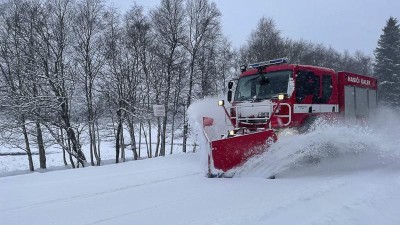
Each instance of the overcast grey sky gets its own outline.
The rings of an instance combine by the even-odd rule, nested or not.
[[[328,47],[331,46],[339,51],[349,50],[353,54],[357,49],[367,54],[372,55],[387,19],[392,16],[400,20],[400,0],[213,0],[217,5],[222,14],[222,20],[223,32],[232,42],[234,47],[239,47],[244,44],[248,38],[251,31],[255,29],[260,18],[264,16],[274,19],[277,27],[281,32],[282,36],[297,40],[302,39],[311,41],[315,43],[321,43]],[[123,11],[129,9],[134,0],[116,0],[118,1],[106,0],[119,8]],[[135,0],[138,4],[144,6],[146,10],[152,9],[159,4],[160,0]]]

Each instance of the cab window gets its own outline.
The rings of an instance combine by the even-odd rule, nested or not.
[[[327,103],[331,97],[332,93],[332,76],[330,75],[323,75],[322,78],[322,99],[323,103]]]
[[[298,71],[297,74],[295,83],[296,89],[295,87],[296,103],[300,103],[304,100],[306,96],[313,95],[313,96],[317,95],[318,97],[319,93],[319,82],[320,80],[313,72],[309,71]]]

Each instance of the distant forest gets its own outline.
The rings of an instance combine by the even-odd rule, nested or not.
[[[0,5],[0,144],[5,147],[21,149],[27,153],[31,171],[34,170],[32,159],[32,149],[38,149],[41,168],[46,168],[46,146],[57,144],[64,152],[64,163],[76,167],[88,164],[101,165],[101,141],[108,137],[115,143],[116,163],[125,160],[125,150],[132,150],[134,158],[163,156],[173,152],[168,147],[179,137],[182,141],[182,151],[187,152],[190,129],[186,112],[193,101],[209,96],[225,93],[227,82],[239,75],[239,65],[283,57],[289,58],[290,63],[309,64],[373,76],[376,65],[388,61],[385,53],[381,56],[378,45],[376,52],[377,60],[361,52],[353,54],[339,52],[333,48],[305,40],[292,40],[281,35],[272,18],[264,17],[260,19],[258,25],[239,49],[234,49],[229,39],[223,35],[221,27],[221,14],[215,3],[209,0],[160,0],[159,5],[147,12],[142,6],[135,4],[122,15],[117,9],[108,7],[102,0],[4,0]],[[153,114],[153,105],[164,105],[167,116],[157,118]],[[143,154],[137,149],[138,143],[144,138],[147,151]],[[88,146],[90,154],[85,156],[81,146]],[[391,82],[399,82],[399,75]],[[393,18],[395,26],[398,30],[397,20]]]

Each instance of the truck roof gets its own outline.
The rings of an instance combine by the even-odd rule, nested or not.
[[[319,71],[322,73],[330,73],[335,72],[333,69],[322,67],[308,65],[292,64],[277,64],[279,65],[274,65],[268,66],[261,71],[264,72],[270,72],[284,70],[292,70],[297,69],[297,70],[301,69],[308,70]],[[253,75],[258,73],[258,68],[252,68],[241,73],[240,77],[248,76]]]

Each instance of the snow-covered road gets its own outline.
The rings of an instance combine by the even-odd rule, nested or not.
[[[329,173],[304,173],[294,176],[286,175],[274,180],[265,179],[261,177],[245,177],[229,179],[210,179],[205,177],[199,154],[178,154],[169,157],[106,166],[4,177],[0,177],[0,222],[7,225],[18,224],[147,224],[202,224],[319,224],[400,224],[398,210],[400,206],[400,169],[393,165],[373,169],[345,171]]]
[[[237,170],[234,178],[211,179],[206,177],[207,144],[198,135],[199,153],[176,154],[150,159],[80,169],[58,170],[41,173],[37,172],[23,175],[9,176],[0,176],[0,225],[45,225],[49,224],[72,225],[106,224],[171,225],[202,225],[303,224],[396,225],[400,224],[400,142],[399,135],[400,119],[399,113],[384,109],[368,126],[346,125],[316,124],[315,130],[303,135],[295,135],[280,133],[280,140],[264,154],[250,160]],[[203,116],[212,116],[218,122],[224,121],[223,116],[205,106],[215,101],[211,99],[192,106],[192,125],[200,135],[202,131],[198,128]],[[277,175],[277,180],[265,179],[272,175]]]

